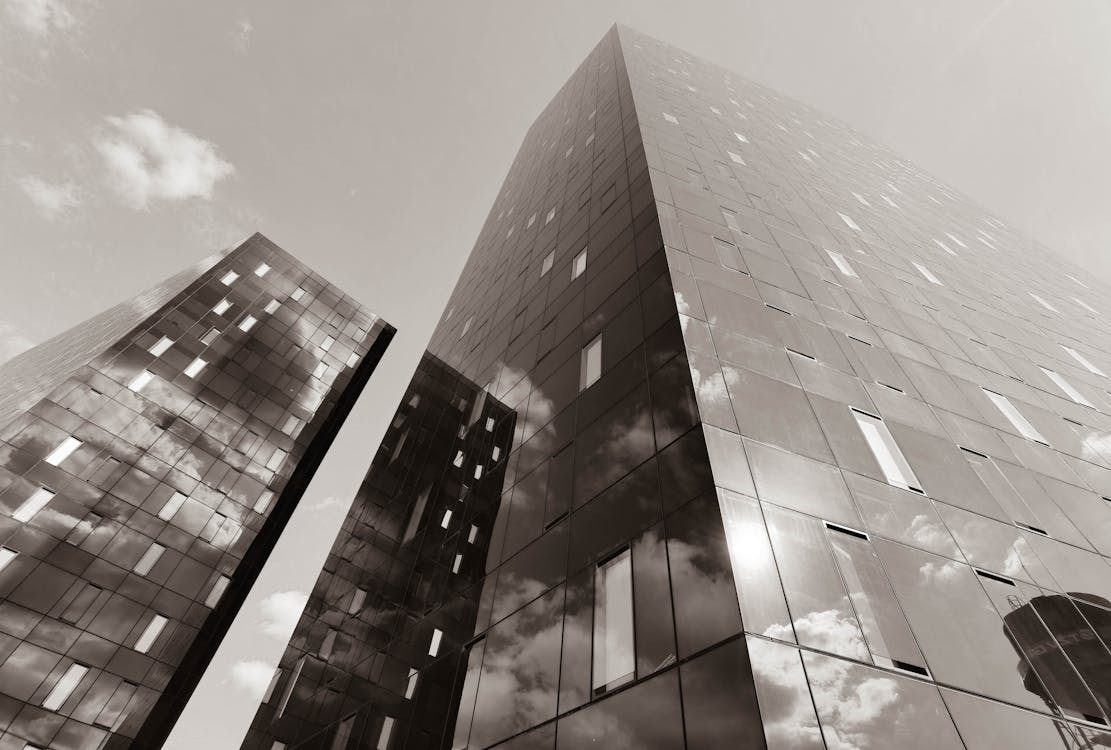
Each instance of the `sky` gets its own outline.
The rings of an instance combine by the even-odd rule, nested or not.
[[[344,514],[420,356],[527,127],[614,21],[620,21],[827,112],[895,150],[1020,229],[1108,281],[1111,274],[1111,5],[1101,0],[938,0],[929,3],[887,0],[707,0],[685,4],[644,0],[410,2],[247,0],[0,0],[0,361],[154,284],[207,254],[259,230],[395,325],[399,333],[324,463],[169,743],[169,750],[237,748]]]

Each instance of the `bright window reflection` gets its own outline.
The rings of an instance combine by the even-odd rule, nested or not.
[[[155,356],[160,356],[168,350],[173,345],[173,340],[163,335],[157,342],[150,347],[149,352]]]
[[[150,622],[144,630],[135,644],[134,649],[140,653],[147,653],[153,645],[165,627],[168,622],[167,618],[159,614],[155,614]]]
[[[1028,439],[1047,445],[1048,443],[1037,430],[1013,404],[1007,397],[989,390],[982,388],[984,392],[998,409],[1005,416],[1015,429]]]
[[[31,496],[20,505],[13,514],[14,519],[21,522],[27,522],[48,504],[55,495],[55,493],[46,487],[40,487],[33,492]]]
[[[154,378],[153,374],[148,371],[143,370],[132,379],[128,386],[129,389],[134,392],[139,392]]]
[[[89,670],[85,666],[74,663],[66,671],[43,701],[42,707],[50,711],[57,711],[67,700]]]
[[[614,557],[598,566],[595,575],[594,646],[592,689],[596,694],[610,690],[632,679],[635,667],[633,632],[633,611],[631,561],[630,550],[626,549]]]
[[[1087,369],[1088,371],[1106,378],[1105,373],[1093,364],[1085,357],[1073,348],[1063,345],[1062,346],[1063,349],[1079,363]]]
[[[601,335],[592,340],[582,351],[581,360],[581,367],[580,390],[584,390],[589,387],[600,378],[602,363],[602,346]]]
[[[921,486],[894,439],[880,418],[853,409],[853,414],[864,437],[888,483],[904,489],[922,491]]]
[[[1094,408],[1090,401],[1086,398],[1069,383],[1058,373],[1045,367],[1040,367],[1044,374],[1051,380],[1070,398],[1077,403]]]
[[[585,271],[587,266],[587,249],[584,248],[579,254],[575,256],[572,266],[571,276],[572,280],[576,279],[582,275]]]
[[[83,445],[83,441],[71,436],[69,436],[60,444],[45,458],[45,462],[54,466],[58,466],[78,448]]]

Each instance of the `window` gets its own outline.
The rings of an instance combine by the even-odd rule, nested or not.
[[[891,207],[898,208],[897,204],[894,203],[892,199],[891,199],[886,195],[881,194],[881,196],[886,203]]]
[[[165,551],[165,547],[157,543],[152,543],[133,567],[133,572],[142,576],[146,576],[161,557]]]
[[[595,572],[594,633],[594,648],[592,689],[595,694],[603,693],[631,680],[635,670],[633,631],[633,611],[630,550],[626,548],[610,559],[599,564]]]
[[[458,574],[461,566],[462,558],[463,557],[461,553],[455,555],[452,566],[452,574]]]
[[[870,203],[860,194],[852,191],[852,195],[858,200],[858,202],[865,206],[869,206],[870,208]]]
[[[50,711],[57,711],[67,700],[89,670],[85,666],[75,663],[69,667],[43,701],[42,707]]]
[[[301,425],[301,420],[293,415],[288,415],[281,429],[284,434],[292,435],[297,428]]]
[[[827,249],[826,251],[838,269],[843,275],[851,277],[858,278],[857,274],[847,261],[843,254]]]
[[[279,718],[282,716],[302,671],[307,655],[303,655],[298,661],[291,674],[290,679],[284,690],[275,714],[275,718]]]
[[[419,673],[416,669],[410,668],[406,686],[405,695],[405,699],[411,699],[415,691],[418,681]]]
[[[428,651],[429,656],[436,657],[441,643],[443,633],[440,629],[436,628],[433,633]]]
[[[551,222],[555,217],[556,209],[553,207],[546,216],[545,221],[545,225]]]
[[[9,563],[17,557],[18,553],[14,550],[4,547],[0,547],[0,571],[3,571]]]
[[[668,113],[663,113],[663,116],[666,121],[673,124],[678,124],[677,118],[672,115]]]
[[[1094,314],[1098,314],[1096,310],[1080,299],[1075,297],[1070,298],[1079,305],[1088,311]]]
[[[139,392],[154,378],[153,374],[148,371],[143,370],[132,379],[128,386],[129,389],[134,392]]]
[[[354,352],[350,354],[345,363],[347,367],[352,367],[356,365],[359,359],[359,355]]]
[[[600,334],[582,350],[581,361],[581,368],[580,391],[587,389],[600,378],[602,363],[602,345]]]
[[[376,750],[388,750],[388,748],[394,724],[394,717],[386,716],[383,721],[383,723],[376,746]]]
[[[220,575],[217,579],[205,600],[204,605],[210,608],[214,608],[221,598],[230,583],[230,578],[225,575]]]
[[[259,277],[263,277],[272,269],[269,265],[265,263],[261,263],[254,271],[255,275]]]
[[[333,650],[337,634],[337,631],[333,628],[329,628],[323,641],[318,651],[318,656],[322,659],[327,660],[330,656]]]
[[[195,359],[185,368],[184,373],[187,377],[194,378],[203,370],[207,363],[203,358],[199,357]]]
[[[1048,310],[1055,313],[1059,312],[1054,306],[1049,303],[1044,299],[1038,295],[1031,292],[1027,292],[1031,297],[1041,305]]]
[[[493,417],[487,417],[485,421],[485,430],[488,432],[493,432],[495,427],[495,421]]]
[[[155,356],[160,356],[166,352],[173,344],[173,340],[163,335],[157,342],[150,347],[148,351]]]
[[[179,510],[187,499],[185,495],[179,492],[174,492],[170,499],[166,502],[158,513],[158,517],[164,520],[169,521]]]
[[[571,277],[574,281],[585,272],[587,265],[587,250],[585,247],[579,254],[575,256],[572,266],[572,273]]]
[[[553,268],[555,251],[553,250],[545,256],[542,263],[541,276],[542,277],[548,273]]]
[[[365,602],[367,595],[367,591],[360,588],[356,588],[353,594],[352,600],[348,608],[348,614],[357,614],[362,608]]]
[[[45,462],[54,466],[58,466],[78,448],[84,443],[84,442],[72,436],[68,436],[45,458]]]
[[[268,314],[272,314],[276,312],[281,306],[279,300],[273,299],[265,306],[264,311]]]
[[[277,472],[281,466],[287,455],[287,451],[276,450],[266,463],[266,469]]]
[[[295,301],[300,301],[305,295],[307,293],[305,289],[301,287],[297,287],[290,297]]]
[[[1007,397],[984,388],[981,388],[984,392],[1011,424],[1021,434],[1028,439],[1047,445],[1047,442],[1036,429],[1020,412]]]
[[[441,523],[442,528],[446,529],[449,527],[452,516],[452,512],[450,509],[446,509],[443,517]]]
[[[733,162],[742,165],[746,164],[742,157],[738,154],[732,151],[727,151],[730,158]]]
[[[200,338],[200,343],[206,346],[210,345],[214,342],[221,332],[218,328],[212,327]]]
[[[967,249],[967,245],[959,238],[951,233],[946,232],[946,236],[951,240],[961,247]]]
[[[313,372],[313,377],[319,379],[323,379],[327,372],[328,368],[325,362],[319,362]]]
[[[861,229],[852,218],[847,215],[843,213],[837,212],[843,221],[847,226],[855,231],[862,231]]]
[[[260,496],[253,507],[253,509],[256,513],[263,514],[268,510],[273,499],[274,493],[271,491],[265,491]]]
[[[13,514],[14,519],[21,522],[27,522],[35,515],[46,506],[55,495],[53,491],[45,487],[39,487],[17,508]]]
[[[942,249],[947,253],[956,257],[956,253],[945,244],[945,243],[938,239],[934,238],[934,242]]]
[[[234,271],[230,270],[221,278],[221,282],[226,286],[229,286],[235,281],[239,278],[239,274]]]
[[[1063,349],[1079,363],[1087,369],[1091,373],[1106,377],[1105,373],[1093,364],[1086,358],[1078,352],[1070,347],[1062,345]]]
[[[856,421],[887,482],[892,485],[900,488],[922,492],[921,486],[890,432],[880,418],[857,410],[852,409]]]
[[[460,339],[468,332],[473,321],[473,316],[470,316],[465,322],[460,334]]]
[[[336,340],[333,336],[326,336],[326,337],[319,347],[324,351],[329,351],[334,344]]]
[[[159,614],[155,614],[144,630],[135,644],[134,649],[140,653],[147,653],[153,645],[165,627],[168,622],[167,618]]]
[[[252,315],[246,315],[240,322],[238,326],[241,331],[248,332],[252,329],[257,322],[257,318]]]
[[[468,534],[467,541],[470,544],[474,544],[477,537],[478,529],[476,525],[472,524],[470,527]]]
[[[927,268],[923,265],[917,262],[912,262],[915,268],[919,271],[922,276],[932,283],[942,286],[942,282]]]
[[[1069,383],[1058,373],[1045,367],[1040,367],[1044,374],[1051,380],[1070,398],[1077,403],[1094,408],[1090,401],[1086,398]]]
[[[744,135],[740,133],[735,131],[734,134],[738,141],[745,143],[749,143],[749,141]]]
[[[232,304],[228,299],[224,298],[215,305],[213,309],[214,312],[219,315],[223,315],[232,305]]]

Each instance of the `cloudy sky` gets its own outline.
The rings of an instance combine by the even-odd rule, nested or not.
[[[339,523],[529,123],[616,19],[833,114],[898,151],[1038,239],[1111,281],[1111,6],[1102,0],[939,0],[930,3],[884,0],[705,0],[690,7],[646,0],[409,2],[326,0],[314,3],[230,0],[170,3],[139,0],[0,0],[0,360],[58,332],[255,230],[262,231],[398,326],[401,332],[325,464],[168,747],[236,748]]]

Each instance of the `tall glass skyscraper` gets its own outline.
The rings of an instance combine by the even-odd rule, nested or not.
[[[1107,678],[1111,641],[1111,359],[1106,288],[897,156],[825,115],[632,30],[613,28],[530,128],[246,738],[244,749],[509,750],[790,748],[975,750],[1109,747],[1111,691]]]
[[[0,748],[75,750],[160,747],[235,615],[327,449],[384,352],[395,330],[260,234],[202,261],[149,290],[0,365]]]

